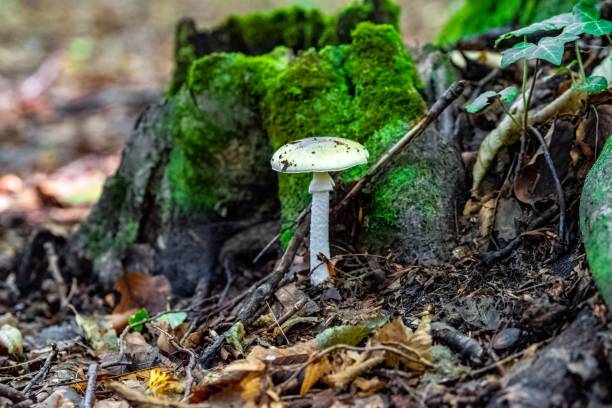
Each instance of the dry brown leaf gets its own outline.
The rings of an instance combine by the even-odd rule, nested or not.
[[[327,357],[323,357],[318,361],[312,364],[308,365],[305,371],[304,378],[303,382],[300,389],[300,395],[303,396],[308,393],[312,386],[316,384],[322,377],[326,375],[332,371],[332,367]]]
[[[431,331],[431,315],[425,315],[422,318],[416,331],[414,332],[409,328],[405,326],[400,317],[384,326],[375,333],[374,342],[383,343],[398,343],[415,352],[422,358],[431,361],[431,348],[432,344]],[[406,367],[416,371],[421,371],[425,369],[424,365],[413,360],[409,360],[387,351],[385,360],[386,364],[392,367],[398,367],[401,361]],[[405,352],[410,355],[415,353],[400,348],[399,350]]]
[[[121,295],[121,299],[119,303],[113,310],[113,314],[120,314],[132,309],[146,308],[151,316],[164,310],[167,296],[171,293],[171,287],[166,277],[162,275],[152,276],[147,273],[141,272],[128,272],[122,274],[115,283],[114,287]]]
[[[495,199],[491,198],[483,204],[478,213],[479,233],[479,237],[488,237],[493,227],[495,219],[495,211],[497,203]]]

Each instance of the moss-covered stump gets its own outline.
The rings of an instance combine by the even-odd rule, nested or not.
[[[290,224],[309,201],[307,175],[277,175],[271,171],[269,161],[273,150],[290,141],[315,135],[334,135],[364,143],[374,162],[425,113],[426,105],[421,92],[424,88],[410,55],[403,47],[399,33],[393,25],[366,23],[357,24],[349,44],[328,45],[319,50],[311,48],[296,55],[289,47],[281,46],[261,55],[249,55],[237,52],[217,52],[203,56],[190,63],[182,84],[161,103],[144,114],[127,143],[119,170],[107,183],[101,201],[73,239],[78,259],[93,260],[95,273],[109,285],[123,269],[145,269],[168,276],[178,294],[190,294],[200,279],[212,276],[225,240],[237,247],[233,234],[280,215],[284,243],[292,233]],[[376,252],[392,249],[405,259],[418,258],[425,261],[443,259],[452,247],[448,246],[456,196],[463,180],[463,170],[458,150],[451,141],[449,126],[442,133],[433,127],[373,183],[361,200],[366,217],[359,245]],[[348,183],[364,174],[366,165],[341,174],[338,183]],[[145,266],[137,260],[142,252],[154,255],[155,262]],[[371,1],[369,14],[389,2]],[[185,63],[194,55],[177,53],[177,59]],[[190,31],[189,25],[183,21],[177,35]],[[267,242],[260,232],[258,246]]]
[[[391,0],[364,0],[349,5],[339,11],[337,15],[329,16],[322,14],[318,9],[309,9],[299,6],[283,9],[278,9],[268,13],[256,13],[244,16],[231,16],[225,22],[211,30],[197,31],[195,23],[189,19],[185,19],[178,24],[175,39],[175,64],[174,73],[169,88],[169,94],[177,93],[185,81],[190,65],[195,59],[214,52],[238,52],[250,55],[258,55],[267,53],[279,46],[287,47],[295,52],[312,48],[322,48],[328,45],[344,44],[351,42],[351,32],[361,22],[369,21],[380,24],[389,24],[399,29],[399,7]]]
[[[608,307],[612,307],[612,137],[610,137],[598,160],[590,171],[585,181],[580,204],[580,225],[590,270],[597,287]]]
[[[451,44],[464,37],[480,34],[494,28],[517,26],[524,26],[558,14],[568,12],[579,0],[465,0],[463,5],[449,20],[443,28],[438,38],[438,44]]]

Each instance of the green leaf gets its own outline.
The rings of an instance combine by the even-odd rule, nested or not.
[[[243,341],[246,333],[245,332],[244,326],[241,321],[237,321],[232,327],[226,331],[223,335],[227,341],[229,343],[234,346],[235,349],[242,354],[244,354],[244,350]]]
[[[380,316],[380,317],[367,320],[363,322],[353,325],[343,325],[327,328],[316,336],[315,341],[315,346],[319,349],[324,349],[337,344],[345,344],[353,346],[358,344],[360,342],[373,330],[383,326],[388,322],[388,318],[384,316]]]
[[[143,321],[149,318],[149,314],[146,308],[141,308],[131,316],[130,316],[128,320],[128,324],[132,325]],[[135,331],[140,332],[144,329],[142,325],[137,325],[133,327],[134,332]]]
[[[561,64],[566,43],[573,41],[579,38],[576,34],[563,32],[559,35],[554,37],[545,37],[540,40],[537,45],[529,42],[520,42],[513,47],[507,50],[502,54],[501,67],[505,68],[516,61],[523,60],[541,59],[549,62],[557,66]]]
[[[488,91],[479,95],[474,101],[470,103],[465,105],[466,111],[470,113],[475,113],[479,112],[489,105],[498,95],[495,91]]]
[[[502,41],[514,37],[521,37],[541,31],[547,31],[560,30],[570,24],[575,23],[575,16],[571,13],[562,13],[564,14],[557,15],[539,22],[534,23],[526,27],[512,31],[501,36],[496,40],[495,45],[496,46]]]
[[[161,322],[168,322],[169,326],[174,329],[184,322],[188,316],[186,312],[171,312],[173,313],[168,313],[161,316],[154,320]]]
[[[588,93],[599,93],[605,91],[608,87],[608,82],[606,78],[601,76],[590,76],[586,78],[586,82],[582,84],[576,84],[572,87],[577,90],[584,91]]]
[[[573,14],[577,22],[567,27],[565,31],[577,33],[578,28],[577,24],[581,24],[582,33],[598,36],[607,35],[612,33],[612,22],[604,19],[600,19],[601,12],[595,5],[589,2],[581,2],[573,7]]]
[[[516,98],[518,93],[518,89],[515,87],[511,86],[504,89],[498,93],[499,96],[501,101],[507,104],[512,104]]]
[[[0,349],[5,349],[10,354],[21,354],[23,351],[23,338],[21,332],[16,328],[8,324],[4,324],[0,329]]]

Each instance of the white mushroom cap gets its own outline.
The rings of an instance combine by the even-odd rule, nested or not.
[[[312,137],[291,142],[283,146],[275,152],[271,160],[272,169],[279,172],[290,173],[332,172],[344,170],[359,165],[367,163],[369,155],[367,150],[360,144],[354,141],[342,138],[334,137]]]

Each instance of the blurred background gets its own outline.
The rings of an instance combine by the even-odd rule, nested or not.
[[[158,0],[0,0],[0,214],[18,214],[30,222],[49,222],[71,225],[85,217],[91,204],[97,199],[106,176],[113,173],[119,162],[120,150],[139,113],[148,104],[157,100],[165,88],[171,72],[174,26],[179,17],[190,16],[197,21],[199,29],[209,28],[221,22],[230,14],[243,14],[296,4],[306,7],[317,7],[331,14],[351,1],[345,0]],[[411,46],[422,45],[434,39],[442,25],[461,2],[457,0],[398,0],[402,10],[401,24],[404,41]]]

